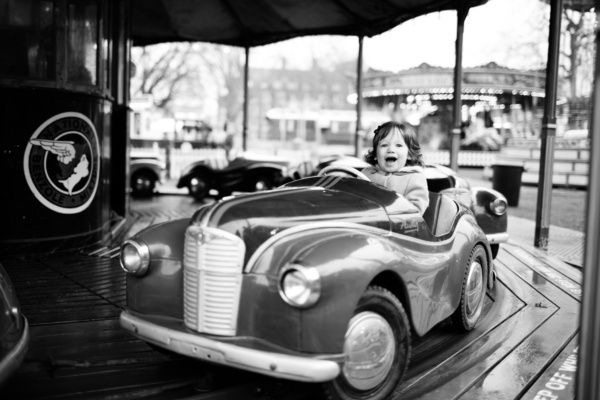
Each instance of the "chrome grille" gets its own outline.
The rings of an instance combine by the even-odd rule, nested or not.
[[[186,232],[184,251],[184,319],[186,326],[199,332],[227,336],[235,335],[241,288],[243,263],[245,248],[244,242],[239,237],[219,229],[195,226],[190,226]]]

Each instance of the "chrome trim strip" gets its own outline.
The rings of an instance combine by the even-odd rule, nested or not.
[[[322,188],[325,189],[330,189],[334,187],[343,177],[344,176],[337,176],[333,175],[328,177],[332,178],[328,181],[323,183]]]
[[[325,189],[332,181],[336,180],[336,176],[326,175],[324,175],[316,182],[309,186],[312,187],[321,188]]]
[[[337,362],[328,360],[282,354],[247,348],[227,343],[220,342],[206,337],[168,328],[145,321],[125,311],[120,316],[121,327],[141,339],[176,353],[195,358],[279,378],[308,382],[326,382],[339,376],[340,368]]]
[[[509,234],[507,233],[497,233],[493,234],[490,234],[486,235],[487,239],[490,244],[503,243],[507,243],[509,239]]]

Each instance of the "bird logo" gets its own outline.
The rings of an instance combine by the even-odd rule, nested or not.
[[[93,123],[85,116],[78,113],[70,112],[57,115],[42,124],[30,138],[25,153],[24,166],[27,183],[37,199],[49,208],[57,212],[69,214],[78,213],[89,207],[97,190],[99,179],[99,168],[100,150],[98,138]]]

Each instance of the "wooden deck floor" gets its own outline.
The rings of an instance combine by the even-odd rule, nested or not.
[[[320,399],[319,385],[296,383],[204,363],[157,351],[123,331],[119,326],[118,317],[125,304],[124,275],[113,252],[100,251],[96,253],[0,258],[13,282],[31,329],[30,348],[25,362],[0,393],[3,399]],[[443,323],[423,338],[413,339],[414,350],[406,379],[396,390],[395,399],[532,399],[539,391],[548,390],[548,384],[559,373],[565,376],[559,398],[573,398],[574,371],[572,362],[576,355],[581,285],[580,271],[552,258],[546,257],[532,249],[514,243],[503,247],[497,259],[498,283],[494,296],[487,299],[484,318],[473,332],[458,335],[449,324]],[[196,205],[186,199],[181,199],[187,206],[166,207],[159,202],[141,203],[136,206],[134,222],[128,229],[133,232],[151,223],[190,214]]]

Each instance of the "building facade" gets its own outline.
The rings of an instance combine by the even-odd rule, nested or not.
[[[316,147],[322,145],[353,145],[355,139],[357,118],[356,105],[351,103],[347,97],[356,89],[356,67],[354,62],[338,64],[334,70],[323,69],[315,62],[310,70],[287,69],[284,64],[281,69],[250,69],[248,132],[250,142],[257,141],[285,147],[294,146]],[[372,125],[383,123],[388,116],[378,110],[364,113],[361,119],[363,129],[370,129]]]

